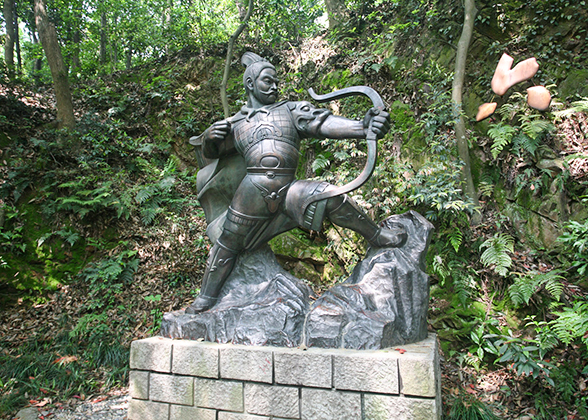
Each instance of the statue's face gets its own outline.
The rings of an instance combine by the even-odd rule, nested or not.
[[[276,70],[272,68],[264,68],[259,74],[255,81],[256,82],[251,82],[250,90],[252,94],[261,104],[266,105],[272,104],[276,102],[278,95],[278,90],[277,86],[278,82]]]

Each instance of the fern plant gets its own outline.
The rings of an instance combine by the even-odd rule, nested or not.
[[[318,174],[319,174],[324,170],[328,168],[331,164],[331,162],[328,156],[328,154],[323,153],[318,155],[317,155],[311,166],[312,171]],[[340,151],[339,155],[342,156]]]
[[[553,313],[557,318],[549,323],[552,329],[563,343],[570,344],[576,340],[581,340],[588,347],[588,301],[577,300],[572,307],[566,307],[561,311],[557,311]]]
[[[511,101],[503,105],[498,111],[502,118],[501,122],[491,125],[488,131],[488,135],[492,139],[491,152],[494,159],[509,145],[513,143],[514,148],[519,156],[527,153],[536,158],[537,151],[541,148],[543,140],[547,135],[555,130],[555,126],[548,120],[544,119],[543,114],[535,113],[526,105],[524,96],[519,93],[511,95]]]
[[[500,153],[506,146],[510,144],[517,130],[513,127],[503,122],[496,123],[498,124],[494,124],[488,129],[488,134],[493,141],[491,148],[491,152],[494,159],[496,159]]]
[[[528,305],[533,296],[543,290],[547,292],[549,296],[559,301],[561,295],[563,291],[563,286],[561,282],[562,278],[560,270],[553,270],[545,273],[541,273],[536,271],[532,271],[528,273],[518,275],[514,282],[509,288],[509,294],[511,299],[515,306]]]
[[[486,249],[481,256],[481,261],[486,267],[493,266],[496,273],[502,276],[506,276],[508,273],[508,268],[512,265],[512,260],[510,256],[514,251],[514,239],[509,235],[505,233],[500,233],[482,243],[480,247]]]
[[[572,267],[575,268],[580,276],[584,276],[588,269],[588,220],[582,223],[575,221],[569,221],[564,227],[564,233],[557,240],[569,248],[573,253],[573,258]]]
[[[77,214],[82,218],[91,213],[97,213],[108,208],[112,208],[116,210],[119,215],[128,213],[128,209],[121,208],[122,203],[117,197],[113,189],[113,185],[110,181],[99,184],[95,189],[86,185],[93,184],[93,180],[84,177],[79,179],[61,184],[57,187],[68,190],[68,195],[56,199],[57,207],[57,211],[70,211]]]
[[[555,112],[554,115],[557,119],[561,119],[577,113],[584,112],[588,112],[588,98],[584,98],[583,100],[577,101],[572,103],[570,108],[560,111]]]
[[[131,282],[141,260],[135,257],[137,251],[131,250],[127,250],[113,256],[92,264],[79,275],[89,286],[89,300],[86,306],[89,309],[106,308],[112,307],[116,300],[116,296],[121,293],[123,287]]]
[[[537,346],[535,341],[513,336],[510,330],[508,335],[500,335],[490,334],[485,337],[488,339],[498,338],[494,341],[494,345],[498,350],[500,357],[496,363],[507,363],[519,376],[528,376],[535,379],[541,377],[553,386],[553,380],[549,377],[550,373],[550,369],[553,365],[541,359],[539,346]]]
[[[0,251],[15,253],[19,253],[21,254],[25,252],[27,246],[24,235],[24,224],[20,219],[20,217],[26,215],[26,212],[20,212],[15,207],[6,205],[3,209],[4,211],[4,222],[0,226]]]
[[[80,235],[78,233],[68,229],[61,229],[56,231],[50,232],[41,236],[37,241],[37,246],[39,247],[43,245],[47,240],[54,236],[58,236],[66,242],[71,246],[72,246],[80,239]]]

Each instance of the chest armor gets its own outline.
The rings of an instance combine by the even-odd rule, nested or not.
[[[248,168],[265,169],[296,169],[298,162],[299,155],[300,137],[296,129],[289,110],[286,103],[266,112],[261,110],[248,119],[242,119],[234,124],[233,135],[237,150],[244,158]]]

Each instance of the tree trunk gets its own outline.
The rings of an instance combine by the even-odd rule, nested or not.
[[[13,16],[14,14],[15,42],[15,47],[17,58],[17,68],[18,74],[22,74],[22,61],[20,43],[19,27],[18,18],[18,11],[15,3],[14,11]]]
[[[327,11],[329,22],[329,29],[333,29],[348,20],[349,16],[348,11],[345,5],[345,0],[325,0],[325,4]]]
[[[131,69],[132,65],[132,60],[133,50],[132,46],[133,42],[133,38],[132,37],[128,40],[126,52],[125,67],[127,70]]]
[[[249,0],[248,8],[247,13],[242,21],[240,25],[230,38],[229,41],[226,59],[224,72],[220,90],[221,97],[225,118],[230,118],[228,101],[226,89],[230,70],[230,66],[232,58],[233,53],[234,45],[236,41],[246,26],[249,19],[252,13],[253,9],[253,0]]]
[[[35,82],[38,86],[40,83],[40,73],[42,69],[43,62],[42,58],[36,58],[33,60],[32,71],[32,75]],[[39,40],[34,29],[31,32],[31,37],[34,45],[38,44]]]
[[[49,21],[44,0],[34,0],[35,19],[40,38],[51,72],[54,84],[57,106],[57,122],[59,128],[73,128],[75,124],[73,112],[73,107],[67,72],[54,26]]]
[[[170,34],[171,20],[171,15],[173,7],[173,0],[170,0],[167,7],[163,9],[162,16],[162,23],[161,25],[162,39],[166,40],[166,34]],[[166,41],[164,41],[164,50],[166,55],[169,54],[169,43]]]
[[[472,37],[475,18],[477,11],[474,0],[465,0],[464,9],[464,22],[461,36],[458,43],[455,66],[455,71],[452,89],[452,100],[459,115],[455,128],[459,157],[464,163],[462,170],[462,176],[465,186],[465,195],[473,202],[476,209],[470,223],[475,225],[479,224],[481,220],[479,210],[479,203],[471,172],[471,168],[468,141],[466,133],[465,121],[462,112],[462,94],[465,76],[466,61],[469,45]]]
[[[244,1],[246,0],[236,0],[236,5],[238,12],[240,21],[244,21],[246,17],[248,9],[248,4]],[[249,36],[249,32],[248,34],[249,28],[246,26],[243,31],[245,39]]]
[[[77,11],[76,10],[74,18],[74,23],[77,27],[74,29],[72,43],[73,41],[72,55],[71,59],[72,71],[73,73],[77,72],[81,70],[80,54],[81,34],[80,28],[81,22],[81,12]]]
[[[3,15],[4,15],[6,30],[6,40],[4,48],[4,56],[6,65],[8,70],[8,74],[10,78],[14,77],[14,47],[16,35],[15,36],[14,17],[14,0],[4,0]]]
[[[118,45],[116,40],[115,38],[111,44],[111,54],[112,72],[116,71],[118,62]]]
[[[106,64],[107,58],[107,17],[106,12],[102,12],[101,15],[100,43],[99,53],[100,57],[100,64]]]

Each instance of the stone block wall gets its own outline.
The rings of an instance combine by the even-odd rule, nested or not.
[[[368,350],[299,349],[271,347],[258,347],[171,339],[156,337],[132,342],[131,356],[129,420],[281,420],[290,419],[313,420],[441,420],[440,375],[436,335],[431,334],[425,341],[404,346],[400,349]]]

